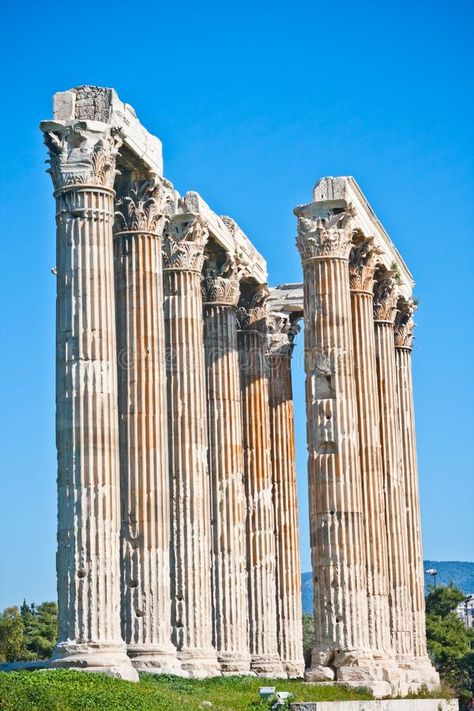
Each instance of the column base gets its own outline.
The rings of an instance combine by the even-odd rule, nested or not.
[[[280,658],[276,655],[251,655],[250,669],[258,676],[266,678],[287,678],[287,674],[284,669]]]
[[[133,666],[138,672],[144,672],[152,674],[166,674],[179,675],[181,668],[177,658],[176,651],[172,646],[167,648],[159,645],[127,645],[127,653]]]
[[[205,649],[193,648],[182,649],[177,652],[177,656],[181,671],[179,675],[188,678],[202,679],[208,677],[221,676],[221,671],[220,666],[217,660],[216,653],[213,648]]]
[[[50,668],[68,668],[104,674],[130,681],[138,681],[138,674],[126,653],[125,643],[112,644],[88,643],[81,644],[67,641],[57,644],[53,652],[50,664]]]
[[[287,675],[289,679],[303,679],[305,672],[305,665],[304,660],[294,662],[282,660],[283,668]]]
[[[218,652],[217,657],[221,672],[223,676],[249,675],[250,671],[250,656],[241,655],[236,653],[234,654],[227,652]]]

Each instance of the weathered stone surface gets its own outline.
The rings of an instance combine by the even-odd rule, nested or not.
[[[373,245],[373,240],[358,233],[353,239],[349,262],[354,348],[354,362],[358,415],[359,455],[361,465],[367,575],[369,642],[371,650],[377,659],[377,665],[388,669],[392,678],[396,669],[396,663],[393,657],[390,630],[389,597],[389,577],[387,559],[387,531],[385,521],[385,504],[383,494],[382,460],[380,436],[380,409],[377,385],[376,355],[373,316],[373,276],[380,250]]]
[[[266,305],[268,290],[264,287],[254,292],[244,292],[238,311],[239,332],[238,337],[242,404],[244,469],[247,509],[247,550],[249,629],[249,642],[251,658],[251,670],[262,676],[281,676],[285,674],[278,654],[276,604],[275,525],[272,492],[272,475],[270,449],[270,433],[268,385],[265,357],[266,341],[265,337],[267,312]]]
[[[169,456],[171,499],[171,564],[172,622],[173,638],[183,672],[194,677],[212,676],[220,672],[215,650],[212,645],[211,552],[210,494],[207,455],[207,419],[202,301],[200,284],[207,230],[194,214],[182,214],[174,217],[166,227],[163,246],[164,290],[164,315],[167,350],[169,433]]]
[[[278,650],[284,668],[290,678],[303,677],[304,671],[302,628],[301,575],[295,453],[293,401],[291,375],[291,357],[293,340],[298,328],[285,314],[271,312],[267,320],[267,351],[273,493],[275,518],[276,554],[277,632]]]
[[[245,674],[249,672],[250,664],[248,629],[247,576],[246,567],[246,514],[242,439],[241,400],[238,356],[236,308],[239,297],[239,283],[236,261],[230,256],[219,266],[210,260],[206,264],[201,284],[203,300],[207,383],[207,401],[209,444],[208,455],[211,489],[213,611],[213,639],[223,674]]]
[[[351,247],[351,216],[349,212],[321,211],[314,205],[309,208],[297,208],[298,232],[297,245],[302,259],[304,278],[306,400],[307,411],[310,527],[314,590],[315,644],[307,679],[311,681],[339,678],[348,665],[361,681],[370,678],[371,666],[368,636],[367,588],[362,485],[357,435],[357,410],[348,259]]]
[[[118,362],[121,495],[122,633],[135,668],[141,671],[177,673],[178,665],[176,651],[171,642],[170,571],[169,549],[170,537],[167,405],[161,244],[163,229],[167,219],[168,195],[161,182],[145,180],[126,184],[116,203],[114,240]]]
[[[112,230],[114,215],[114,194],[115,162],[119,141],[106,125],[79,121],[71,124],[43,122],[42,128],[49,151],[50,172],[55,189],[57,238],[56,403],[56,435],[58,458],[58,540],[57,563],[59,617],[58,641],[53,654],[52,665],[85,668],[131,679],[137,678],[126,652],[120,629],[120,573],[119,554],[120,502],[115,313]]]
[[[330,702],[309,702],[291,703],[290,707],[292,711],[457,711],[458,707],[458,702],[454,699],[450,700],[444,699],[390,699],[388,700],[358,701]]]
[[[307,678],[367,685],[377,694],[413,691],[423,682],[434,688],[439,680],[427,657],[423,613],[423,580],[411,370],[412,276],[353,178],[322,178],[314,187],[313,202],[298,208],[298,247],[303,262],[304,284],[284,284],[272,290],[268,299],[273,315],[268,317],[265,261],[232,218],[215,214],[195,191],[181,198],[162,174],[161,142],[143,129],[132,107],[122,103],[112,89],[84,85],[55,95],[55,120],[43,122],[57,206],[58,282],[57,315],[58,575],[60,630],[53,663],[136,678],[121,637],[119,600],[122,587],[122,632],[137,668],[196,676],[250,672],[268,675],[301,675],[300,591],[290,366],[292,325],[305,315],[311,549],[315,583],[316,644]],[[115,212],[115,278],[112,226]],[[204,248],[208,259],[203,275]]]

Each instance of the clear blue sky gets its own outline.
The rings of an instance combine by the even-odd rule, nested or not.
[[[473,2],[427,0],[253,2],[102,2],[6,4],[2,13],[1,212],[1,388],[0,605],[55,597],[54,298],[54,208],[38,122],[52,116],[52,93],[85,83],[115,87],[122,99],[133,105],[145,126],[164,141],[165,174],[181,192],[197,189],[216,212],[233,216],[268,259],[271,283],[300,280],[302,274],[294,242],[294,205],[310,200],[313,183],[322,175],[354,175],[415,275],[420,303],[414,361],[425,558],[474,561],[472,452],[473,444],[473,239],[474,209],[472,51]],[[295,374],[295,396],[304,570],[309,570],[303,377]]]

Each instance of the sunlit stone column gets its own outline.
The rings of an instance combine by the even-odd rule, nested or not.
[[[398,413],[397,377],[394,342],[394,324],[397,296],[396,284],[392,273],[381,267],[376,270],[374,288],[374,314],[377,370],[380,411],[380,424],[386,520],[388,541],[390,622],[393,649],[400,663],[407,660],[412,652],[412,632],[409,590],[409,577],[411,573],[408,563],[407,524],[405,490],[402,468]]]
[[[120,574],[119,551],[120,511],[119,486],[119,443],[118,436],[113,239],[115,161],[120,142],[107,125],[97,122],[43,122],[41,126],[49,152],[50,171],[55,189],[57,238],[56,385],[56,427],[58,462],[58,534],[57,573],[59,618],[58,641],[53,654],[53,665],[77,667],[133,679],[138,678],[126,653],[120,630]]]
[[[251,657],[251,670],[263,676],[280,676],[284,674],[278,651],[277,639],[276,598],[275,523],[272,496],[272,476],[270,452],[270,434],[268,386],[265,357],[266,341],[266,326],[268,290],[264,286],[255,292],[244,290],[238,312],[239,329],[238,338],[242,400],[244,475],[247,505],[247,549],[249,628],[249,645]]]
[[[304,673],[302,630],[301,571],[299,544],[299,529],[295,453],[293,399],[291,373],[291,357],[294,337],[298,327],[290,323],[288,315],[272,313],[268,319],[267,354],[268,368],[272,473],[273,479],[273,498],[275,518],[277,626],[278,649],[283,666],[289,677],[302,677]]]
[[[380,250],[372,244],[372,239],[356,234],[350,255],[349,268],[350,279],[355,368],[355,379],[358,410],[359,434],[359,449],[361,466],[367,573],[368,615],[369,621],[369,642],[372,653],[386,664],[391,654],[389,599],[389,576],[387,556],[387,536],[383,487],[382,455],[380,437],[380,416],[373,317],[373,285],[376,262]],[[387,665],[396,668],[396,662]]]
[[[357,412],[348,260],[351,247],[350,213],[344,212],[334,213],[311,204],[294,210],[299,217],[297,245],[303,262],[304,290],[306,387],[310,528],[314,586],[315,645],[307,678],[313,681],[336,679],[347,681],[363,681],[372,679],[373,662],[369,658],[366,564],[362,486],[357,431]]]
[[[166,226],[163,247],[164,288],[164,312],[168,367],[169,458],[171,497],[171,579],[173,640],[177,648],[183,672],[195,677],[218,674],[220,670],[212,643],[211,560],[210,495],[207,455],[207,418],[203,329],[203,313],[200,282],[207,231],[194,214],[178,214]]]
[[[213,611],[213,637],[219,663],[224,674],[247,674],[250,667],[248,639],[248,612],[245,533],[246,529],[246,511],[243,466],[241,403],[237,335],[236,307],[239,299],[239,282],[235,263],[229,258],[220,266],[210,260],[206,263],[202,284],[207,381],[208,432],[209,442],[208,456],[211,490]]]
[[[413,301],[399,300],[395,321],[395,358],[397,371],[398,405],[402,458],[405,487],[407,522],[409,586],[413,633],[413,655],[418,668],[422,672],[423,682],[429,686],[438,686],[439,676],[431,664],[427,653],[425,620],[424,575],[418,481],[411,357],[414,322],[412,316],[416,307]]]
[[[139,181],[125,186],[116,204],[116,220],[114,237],[117,327],[122,530],[122,633],[135,668],[144,671],[174,671],[177,665],[176,651],[171,642],[171,623],[169,553],[170,535],[166,381],[161,242],[164,223],[167,193],[162,186],[151,181]]]

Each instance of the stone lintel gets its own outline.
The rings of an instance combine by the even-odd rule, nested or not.
[[[298,217],[325,216],[335,210],[340,210],[350,208],[354,215],[352,222],[354,230],[360,230],[366,237],[373,237],[373,244],[381,249],[380,261],[390,270],[396,263],[400,279],[399,292],[408,299],[412,295],[414,280],[407,266],[354,178],[350,176],[342,176],[340,177],[325,177],[318,180],[313,191],[313,202],[297,206],[294,211]]]
[[[291,711],[457,711],[459,702],[455,699],[431,699],[390,699],[366,701],[342,701],[320,702],[307,702],[291,703],[290,706]]]
[[[151,174],[163,176],[162,144],[160,140],[148,132],[139,121],[133,108],[128,104],[121,101],[114,89],[92,86],[80,86],[63,92],[59,92],[54,95],[53,102],[54,120],[67,122],[77,120],[100,121],[119,129],[124,145],[143,162]]]
[[[270,293],[268,301],[269,310],[273,312],[278,312],[303,317],[303,283],[289,283],[279,285],[274,287],[270,287]]]
[[[232,255],[236,255],[241,262],[242,276],[253,278],[260,284],[266,283],[267,277],[267,268],[266,261],[253,245],[249,239],[233,219],[225,216],[220,217],[211,209],[200,195],[194,191],[188,191],[182,199],[182,205],[186,211],[201,215],[213,239]]]

